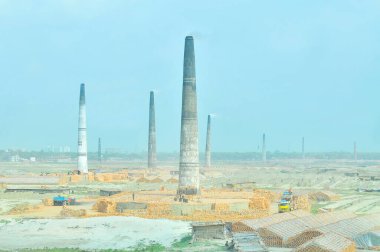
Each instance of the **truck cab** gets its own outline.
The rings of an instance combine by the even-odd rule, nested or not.
[[[281,213],[285,212],[289,212],[293,210],[292,204],[292,200],[293,196],[291,191],[289,189],[288,191],[284,191],[281,198],[280,202],[278,204],[278,212]]]
[[[281,200],[278,205],[278,209],[279,213],[287,212],[291,211],[290,202],[290,201],[285,200]]]
[[[57,206],[74,205],[75,203],[75,198],[71,198],[66,196],[57,195],[59,196],[54,197],[53,200],[53,205],[56,206]]]

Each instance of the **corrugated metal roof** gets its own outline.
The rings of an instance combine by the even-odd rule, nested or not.
[[[366,249],[370,249],[371,247],[380,246],[380,230],[375,230],[373,231],[367,232],[364,234],[357,235],[354,240],[358,248]]]
[[[235,233],[234,232],[233,237],[235,243],[234,247],[236,251],[241,252],[266,252],[268,251],[264,244],[261,242],[260,238],[257,233]]]
[[[298,211],[295,211],[284,213],[275,214],[269,217],[262,218],[256,219],[251,219],[239,221],[243,224],[249,227],[254,230],[258,230],[260,228],[264,227],[284,221],[297,218],[306,216],[310,216],[311,214],[305,211],[301,210],[296,210]]]
[[[265,231],[268,231],[281,238],[285,242],[290,238],[295,236],[309,229],[316,228],[320,227],[346,219],[355,217],[355,215],[351,213],[333,212],[325,213],[315,215],[305,216],[300,218],[292,219],[278,223],[270,225],[266,227],[260,228]]]
[[[210,226],[225,225],[225,223],[221,221],[217,221],[213,222],[195,222],[191,223],[191,226],[194,227],[206,226]]]
[[[331,251],[343,251],[349,247],[354,245],[353,241],[352,241],[337,234],[333,233],[329,233],[317,237],[301,246],[296,249],[296,252],[301,251],[309,247],[319,247],[326,250]]]
[[[362,233],[367,232],[375,228],[380,226],[380,214],[374,214],[376,215],[363,216],[351,219],[342,220],[338,222],[334,223],[318,228],[317,230],[323,233],[329,233],[333,232],[347,238],[354,239],[358,235]]]

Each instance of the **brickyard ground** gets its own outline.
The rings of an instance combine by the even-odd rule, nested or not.
[[[93,168],[90,175],[85,177],[70,174],[76,167],[75,162],[59,163],[47,163],[29,162],[0,164],[0,250],[65,248],[71,250],[117,249],[129,251],[150,247],[154,250],[191,251],[225,251],[224,241],[211,241],[188,244],[191,237],[190,223],[194,221],[216,221],[237,222],[241,220],[268,217],[278,212],[277,203],[283,191],[291,188],[294,194],[307,196],[308,201],[299,203],[299,207],[313,214],[328,212],[345,211],[361,216],[380,213],[380,184],[379,177],[380,161],[324,160],[288,160],[261,162],[227,162],[214,164],[212,168],[207,170],[201,169],[201,179],[202,195],[189,198],[189,203],[175,201],[178,178],[178,165],[174,162],[161,163],[155,171],[147,171],[144,162],[117,161],[89,164]],[[69,192],[68,196],[76,198],[77,204],[65,207],[52,205],[52,198],[60,193],[50,191],[57,189]],[[101,190],[105,192],[118,192],[111,196],[100,195]],[[269,251],[278,251],[275,247]]]

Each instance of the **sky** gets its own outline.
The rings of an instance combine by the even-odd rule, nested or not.
[[[82,82],[86,84],[89,151],[97,149],[97,137],[102,137],[103,148],[116,148],[131,152],[147,151],[149,90],[155,90],[157,141],[157,151],[162,152],[177,152],[179,148],[181,105],[183,52],[185,36],[192,35],[195,40],[199,133],[199,147],[202,152],[205,146],[207,115],[212,113],[212,149],[219,152],[246,152],[257,151],[264,131],[267,137],[267,151],[301,151],[301,138],[305,136],[305,149],[310,152],[329,151],[353,151],[353,142],[357,141],[358,151],[380,152],[380,1],[376,0],[264,1],[238,0],[84,0],[80,1],[68,0],[0,0],[0,148],[23,148],[37,150],[50,146],[69,146],[75,151],[77,140],[79,89]]]

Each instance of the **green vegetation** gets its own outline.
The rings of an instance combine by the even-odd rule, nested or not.
[[[313,203],[311,207],[311,213],[313,214],[317,214],[319,209],[320,208],[324,206],[326,206],[326,204],[324,203],[320,204],[322,203]]]
[[[77,249],[71,248],[46,248],[42,249],[29,249],[17,250],[20,252],[83,252],[84,250]],[[0,252],[4,252],[6,251],[2,251]]]
[[[172,245],[172,248],[178,249],[179,248],[183,248],[187,247],[192,238],[192,237],[193,236],[189,235],[184,237],[179,241],[175,241]]]
[[[161,244],[155,242],[151,242],[147,243],[144,241],[139,242],[137,245],[126,249],[101,249],[95,251],[97,252],[159,252],[170,251],[174,252],[185,251],[208,251],[212,252],[221,251],[226,251],[223,242],[214,243],[209,241],[205,242],[190,243],[191,239],[193,238],[189,235],[182,238],[178,241],[173,242],[172,247],[167,248]],[[42,249],[22,249],[17,251],[22,252],[80,252],[93,251],[91,250],[86,250],[75,248],[44,248]],[[6,251],[0,250],[0,252],[4,252]]]
[[[165,251],[165,247],[163,245],[159,244],[151,244],[147,245],[138,245],[137,247],[129,249],[105,249],[95,250],[98,252],[160,252]],[[75,248],[45,248],[43,249],[29,249],[17,250],[20,252],[80,252],[93,251],[91,250],[86,250]],[[0,250],[0,252],[4,252],[6,251]]]
[[[144,242],[140,242],[134,247],[130,250],[125,250],[123,251],[134,252],[158,252],[165,251],[165,247],[164,246],[160,244],[155,242],[150,242],[147,246]],[[114,250],[105,250],[105,252],[118,252],[120,251]]]
[[[11,221],[4,219],[0,219],[0,224],[5,224],[5,225],[11,222]]]

